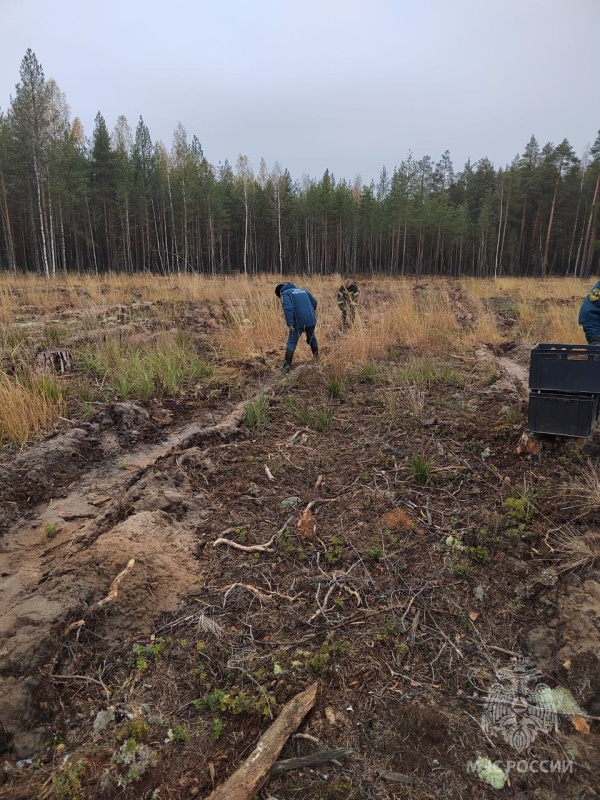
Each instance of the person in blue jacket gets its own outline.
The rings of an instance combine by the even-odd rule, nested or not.
[[[588,344],[600,344],[600,281],[598,281],[585,298],[583,302],[580,310],[578,322],[583,328]]]
[[[318,355],[318,342],[314,333],[317,320],[316,315],[317,301],[310,292],[297,286],[290,282],[278,284],[275,288],[275,295],[281,299],[282,306],[288,331],[288,338],[286,346],[285,358],[282,368],[282,372],[289,372],[296,347],[301,334],[305,333],[307,342],[315,359]]]

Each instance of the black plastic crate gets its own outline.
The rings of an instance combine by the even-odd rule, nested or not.
[[[530,432],[534,433],[583,438],[588,438],[593,434],[599,410],[599,395],[543,392],[531,391],[529,398],[528,428]]]
[[[584,393],[600,393],[600,345],[544,344],[537,344],[531,351],[531,358],[529,378],[529,388],[539,390]]]

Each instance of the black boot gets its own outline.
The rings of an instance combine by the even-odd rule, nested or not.
[[[290,371],[293,357],[295,351],[286,350],[284,362],[281,369],[283,373],[287,373]]]

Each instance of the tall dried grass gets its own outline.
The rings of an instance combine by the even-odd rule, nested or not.
[[[588,462],[584,468],[578,470],[570,480],[562,483],[553,499],[563,514],[571,520],[582,519],[595,519],[600,505],[600,477],[592,463]]]
[[[23,376],[19,378],[12,378],[0,371],[0,443],[23,443],[28,441],[36,434],[50,430],[64,413],[66,405],[60,385],[53,376],[42,375]]]
[[[573,278],[562,279],[500,278],[496,280],[464,279],[452,282],[439,278],[428,278],[424,291],[414,294],[415,279],[379,277],[360,281],[364,287],[374,283],[379,293],[376,301],[364,305],[362,296],[356,325],[341,342],[336,342],[337,356],[349,364],[380,357],[393,344],[429,348],[440,353],[449,345],[456,347],[458,342],[468,345],[479,342],[499,343],[505,336],[498,329],[494,315],[483,307],[483,299],[493,297],[510,299],[519,310],[519,324],[512,337],[528,343],[544,340],[577,342],[583,339],[577,320],[578,304],[592,282]],[[219,277],[214,278],[185,274],[162,277],[149,274],[100,276],[66,275],[49,282],[38,276],[18,276],[0,275],[0,324],[8,326],[20,309],[35,307],[43,316],[65,307],[82,310],[91,323],[100,310],[109,306],[145,301],[161,304],[183,302],[224,302],[231,308],[233,327],[223,341],[226,350],[237,356],[263,354],[280,341],[285,328],[273,289],[280,278],[272,275]],[[319,329],[324,340],[339,333],[339,316],[334,297],[342,277],[334,276],[304,276],[293,281],[312,290],[319,300]],[[456,319],[454,301],[449,294],[448,286],[459,287],[469,300],[475,316],[471,331],[461,328]],[[573,302],[561,305],[552,303],[555,299]]]
[[[592,530],[577,531],[569,527],[554,532],[551,543],[557,558],[557,571],[560,572],[592,566],[600,559],[600,532]]]

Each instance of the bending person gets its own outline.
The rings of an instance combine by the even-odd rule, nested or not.
[[[285,358],[282,367],[282,372],[290,372],[293,357],[299,338],[303,332],[306,336],[306,340],[310,347],[314,357],[318,357],[318,342],[314,333],[317,320],[316,315],[317,301],[310,292],[297,286],[289,282],[276,285],[275,295],[281,299],[283,311],[288,331],[288,338],[286,346]]]

